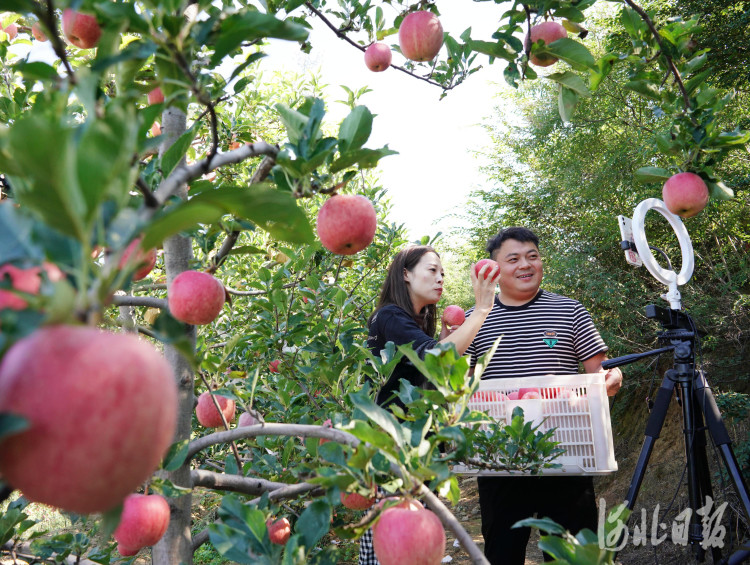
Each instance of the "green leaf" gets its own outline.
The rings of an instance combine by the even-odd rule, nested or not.
[[[360,149],[368,139],[372,130],[373,115],[366,106],[356,106],[342,122],[339,131],[339,149],[342,154],[350,150]]]
[[[582,44],[570,38],[561,38],[541,48],[536,43],[535,53],[546,53],[551,54],[566,62],[575,69],[581,71],[585,71],[591,69],[596,70],[597,68],[595,59],[587,48]]]
[[[662,96],[657,85],[649,81],[643,80],[632,80],[634,81],[629,81],[624,84],[624,88],[640,94],[645,97],[657,101],[662,101]]]
[[[168,471],[175,471],[182,466],[189,452],[190,439],[186,439],[185,440],[172,444],[163,459],[162,464],[162,468]]]
[[[585,17],[582,11],[575,7],[565,7],[554,10],[554,18],[562,18],[567,19],[571,21],[579,23],[584,21]]]
[[[373,402],[365,389],[357,392],[353,392],[349,394],[352,404],[397,442],[400,447],[405,446],[405,439],[401,425],[392,414]]]
[[[386,147],[379,149],[370,149],[364,148],[346,152],[341,154],[340,157],[333,162],[330,167],[331,174],[352,166],[356,164],[363,168],[371,168],[376,166],[380,158],[390,155],[398,154],[398,152],[389,149]]]
[[[555,81],[574,91],[579,95],[584,97],[588,97],[591,95],[589,90],[580,76],[570,71],[567,71],[562,73],[554,73],[546,76],[549,79]]]
[[[297,206],[296,201],[291,194],[269,188],[265,185],[257,184],[248,187],[225,186],[212,191],[203,192],[187,201],[170,208],[161,216],[153,221],[145,230],[143,243],[145,247],[154,246],[168,237],[192,228],[200,223],[207,224],[217,222],[224,214],[231,214],[239,218],[250,220],[278,239],[293,243],[312,243],[315,239],[311,228],[303,211]]]
[[[218,65],[226,55],[238,48],[246,42],[264,38],[274,38],[301,42],[307,39],[309,33],[306,28],[293,22],[280,20],[272,15],[250,10],[246,10],[239,13],[235,13],[222,21],[215,46],[215,50],[210,62],[212,66]]]
[[[303,544],[308,550],[313,548],[325,534],[329,531],[331,523],[331,507],[324,499],[318,499],[313,502],[304,510],[295,524],[295,532],[300,533],[304,539]]]
[[[719,200],[729,200],[734,198],[734,191],[730,188],[725,185],[722,181],[710,182],[710,181],[706,183],[709,189],[711,198],[715,198]]]
[[[578,101],[578,94],[574,91],[560,84],[559,83],[558,104],[558,108],[561,119],[565,123],[571,121],[572,114]]]
[[[636,170],[634,174],[634,179],[639,182],[645,183],[656,182],[662,183],[672,176],[671,172],[665,169],[656,167],[652,167],[642,167]]]
[[[566,529],[551,519],[549,518],[529,518],[517,522],[512,526],[513,528],[526,527],[535,528],[547,533],[558,535],[562,535],[566,533]]]
[[[0,441],[4,438],[21,432],[29,428],[30,424],[27,419],[17,415],[9,413],[0,413]]]
[[[193,125],[180,136],[166,151],[162,157],[161,162],[162,171],[165,177],[172,173],[174,169],[180,162],[186,153],[193,141],[197,132],[199,123],[197,120]]]
[[[0,265],[11,261],[28,258],[40,260],[44,257],[40,250],[32,244],[31,235],[34,228],[33,220],[21,214],[16,207],[9,204],[0,205]]]
[[[41,61],[29,62],[24,60],[13,66],[16,71],[20,72],[26,80],[52,80],[57,78],[58,74],[55,68]]]
[[[614,63],[620,59],[619,55],[615,53],[607,53],[598,60],[596,64],[596,69],[590,69],[590,89],[593,91],[597,90],[604,78],[609,75],[614,65]]]
[[[467,41],[467,45],[471,50],[488,55],[491,57],[500,58],[511,62],[515,61],[516,53],[509,50],[505,47],[504,43],[500,41],[496,42],[491,42],[471,39]]]

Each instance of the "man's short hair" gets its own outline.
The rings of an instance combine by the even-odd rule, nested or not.
[[[486,250],[491,258],[494,252],[501,247],[502,243],[510,239],[522,242],[532,242],[538,249],[539,245],[539,240],[537,235],[529,229],[524,227],[515,226],[503,229],[489,240],[487,244]]]

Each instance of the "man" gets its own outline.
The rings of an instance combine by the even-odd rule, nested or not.
[[[491,311],[468,350],[473,367],[481,355],[487,352],[499,335],[503,336],[498,348],[482,376],[483,379],[534,376],[549,374],[578,374],[580,362],[586,373],[604,372],[601,364],[606,358],[607,348],[595,327],[588,312],[578,301],[540,289],[543,276],[542,261],[536,234],[522,226],[503,229],[487,243],[487,252],[499,265],[499,292]],[[486,556],[492,565],[523,565],[530,532],[528,528],[511,528],[517,521],[537,515],[551,518],[576,535],[583,527],[597,531],[597,510],[592,476],[500,476],[477,478]],[[622,374],[618,368],[606,372],[605,380],[608,394],[613,396],[621,386]]]

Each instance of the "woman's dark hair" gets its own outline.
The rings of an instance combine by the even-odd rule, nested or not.
[[[415,314],[414,307],[409,292],[408,286],[404,278],[404,269],[412,272],[425,253],[432,252],[439,256],[432,246],[420,245],[407,247],[396,254],[390,266],[382,288],[377,308],[368,321],[369,325],[377,311],[386,305],[393,304],[400,307],[411,315],[426,334],[434,337],[437,324],[437,310],[435,304],[429,304],[423,308],[421,312]]]

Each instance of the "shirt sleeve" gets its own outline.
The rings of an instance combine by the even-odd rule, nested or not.
[[[590,314],[580,303],[576,303],[574,310],[574,344],[577,357],[580,361],[584,361],[600,353],[606,352],[608,348],[604,342],[594,324]]]
[[[421,358],[424,358],[427,350],[433,348],[438,344],[437,340],[426,334],[417,324],[415,320],[400,308],[382,310],[379,314],[379,326],[378,330],[382,332],[381,340],[384,342],[392,341],[396,346],[412,343],[413,348]]]

